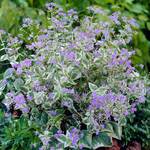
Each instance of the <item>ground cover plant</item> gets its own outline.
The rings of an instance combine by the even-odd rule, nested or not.
[[[131,62],[131,57],[136,52],[132,50],[132,40],[139,26],[134,19],[123,16],[118,12],[111,14],[104,10],[96,7],[89,7],[88,12],[90,15],[80,19],[76,11],[72,9],[66,12],[60,7],[54,3],[46,4],[48,15],[48,27],[44,28],[38,23],[28,18],[24,19],[22,27],[16,38],[2,30],[0,31],[1,44],[1,62],[7,61],[9,67],[5,72],[0,83],[1,95],[2,102],[6,107],[8,113],[11,107],[18,113],[19,112],[26,118],[28,123],[24,129],[36,123],[36,128],[32,130],[37,137],[36,142],[39,138],[41,143],[31,144],[34,149],[38,147],[45,150],[50,149],[80,149],[84,148],[91,149],[96,149],[100,147],[110,147],[112,144],[112,138],[121,139],[122,134],[121,127],[125,124],[126,116],[136,112],[136,106],[144,102],[147,95],[148,78],[139,74],[137,70],[133,66]],[[5,141],[1,143],[2,147],[6,145]]]

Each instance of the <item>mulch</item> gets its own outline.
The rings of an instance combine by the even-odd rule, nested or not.
[[[126,147],[127,148],[122,148],[118,141],[115,139],[113,139],[113,146],[108,148],[99,148],[96,150],[143,150],[141,148],[141,144],[135,141],[129,143]]]

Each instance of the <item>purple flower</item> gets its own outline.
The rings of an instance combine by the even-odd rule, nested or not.
[[[96,35],[101,33],[101,30],[99,29],[95,29],[95,31],[94,31]]]
[[[131,107],[131,113],[133,113],[137,111],[138,110],[134,107]]]
[[[20,75],[24,72],[23,71],[21,67],[18,67],[16,71],[17,76],[18,75]]]
[[[129,115],[129,113],[127,109],[124,113],[125,116]]]
[[[74,94],[74,89],[64,88],[62,90],[63,93],[70,94]]]
[[[27,67],[28,68],[32,65],[32,61],[31,60],[27,58],[26,60],[25,58],[25,60],[21,62],[21,66],[23,67]]]
[[[71,52],[66,53],[66,58],[71,61],[74,60],[75,60],[76,54],[75,56],[75,52],[71,51]]]
[[[25,27],[28,27],[32,25],[33,21],[29,18],[25,18],[24,20],[23,18],[23,25],[21,26]]]
[[[8,97],[13,98],[14,98],[14,93],[12,92],[8,92],[7,95]]]
[[[73,146],[75,146],[78,142],[80,138],[79,137],[79,130],[75,128],[73,128],[69,133],[69,137],[71,141]]]
[[[63,135],[63,131],[62,130],[58,130],[56,134],[54,136],[56,139],[61,137]]]
[[[56,59],[52,58],[50,61],[51,64],[56,64],[57,63]]]
[[[24,113],[28,113],[29,112],[29,108],[28,107],[25,107],[21,108],[21,111]]]
[[[15,107],[19,109],[21,107],[26,104],[25,98],[23,94],[20,94],[14,97]]]
[[[40,136],[41,142],[42,140],[43,145],[47,146],[48,145],[50,140],[49,137],[43,136],[41,138]]]
[[[72,107],[72,102],[68,100],[69,101],[65,100],[61,102],[62,108],[64,106],[70,108]]]
[[[80,144],[79,147],[80,150],[82,150],[84,146],[83,144]]]
[[[45,58],[45,56],[40,56],[38,57],[39,61],[43,62]]]
[[[77,12],[75,10],[71,9],[69,10],[68,11],[68,16],[72,16],[77,14]]]
[[[103,104],[105,97],[103,96],[96,95],[98,94],[94,91],[92,94],[92,98],[91,105],[89,105],[93,108],[99,109]]]
[[[41,61],[35,61],[35,64],[40,65],[38,66],[42,65],[42,62]]]
[[[18,63],[14,63],[13,65],[12,63],[12,66],[15,70],[16,69],[20,66],[19,65]]]
[[[61,21],[53,17],[52,16],[51,20],[53,24],[54,27],[59,30],[64,28],[64,23]]]
[[[41,85],[40,81],[36,80],[38,81],[34,81],[33,85],[33,89],[38,92],[42,91],[46,91],[48,89],[46,87]]]
[[[52,3],[48,3],[47,2],[46,7],[49,11],[51,11],[56,7],[54,6],[58,6],[56,4],[51,2]]]
[[[71,51],[60,51],[60,54],[66,58],[66,59],[70,61],[74,61],[76,56],[75,52]]]
[[[109,18],[118,25],[120,25],[120,21],[118,20],[119,16],[118,12],[116,12],[112,14]]]
[[[138,99],[139,104],[140,103],[144,103],[145,101],[145,96],[140,96]]]
[[[29,50],[33,50],[35,48],[35,44],[33,43],[30,45],[26,45],[26,46]]]
[[[36,42],[35,41],[34,45],[37,49],[38,47],[38,49],[43,47],[44,46],[44,42],[40,41]]]
[[[47,112],[52,116],[56,116],[57,114],[58,113],[54,110],[49,111]]]
[[[132,18],[133,19],[128,20],[128,23],[133,26],[138,27],[139,27],[139,26],[136,21],[136,20]]]
[[[113,111],[109,106],[109,105],[113,106],[117,105],[115,104],[118,103],[122,105],[125,105],[126,101],[127,103],[126,98],[127,100],[126,96],[125,96],[121,94],[116,94],[111,92],[111,91],[106,94],[102,95],[98,95],[95,91],[92,94],[92,98],[91,102],[89,106],[89,110],[93,111],[93,110],[97,112],[102,111],[104,116],[105,116],[106,120],[107,118],[108,120],[113,113]],[[101,117],[101,114],[99,114],[101,113],[97,114],[97,119],[98,117],[100,121]],[[115,114],[115,116],[112,116],[117,119],[118,118]]]
[[[33,97],[31,95],[27,95],[27,100],[29,101],[33,100]]]

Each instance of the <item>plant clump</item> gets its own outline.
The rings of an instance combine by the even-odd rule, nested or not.
[[[79,18],[76,11],[72,9],[66,12],[55,4],[51,3],[47,5],[49,16],[49,25],[46,29],[35,27],[39,31],[36,36],[31,32],[28,36],[27,44],[24,48],[25,50],[22,56],[18,56],[19,48],[9,49],[9,51],[5,51],[5,55],[9,55],[10,51],[13,56],[9,61],[12,67],[5,71],[3,83],[5,81],[3,90],[7,85],[7,90],[3,102],[8,108],[12,103],[15,109],[21,110],[24,116],[28,117],[31,123],[36,122],[41,127],[41,131],[37,134],[43,144],[42,149],[56,149],[69,147],[77,149],[86,148],[95,149],[102,146],[111,146],[112,137],[120,139],[121,133],[120,126],[122,126],[127,115],[136,111],[136,106],[140,103],[144,103],[146,94],[146,85],[147,79],[140,76],[137,70],[132,66],[131,57],[135,53],[132,49],[132,37],[136,32],[138,26],[135,20],[131,18],[124,17],[118,12],[110,14],[99,8],[89,8],[89,15],[83,18]],[[23,23],[22,31],[28,31],[32,26],[33,22],[28,17]],[[20,42],[15,38],[10,40],[7,47],[14,47],[14,45],[21,45],[22,41]],[[119,130],[115,131],[116,127]]]

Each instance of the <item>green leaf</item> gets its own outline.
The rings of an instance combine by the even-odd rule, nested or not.
[[[7,84],[7,83],[3,81],[5,80],[1,80],[0,83],[0,96],[1,94],[1,93],[5,88]]]
[[[150,22],[147,22],[147,27],[150,32]]]
[[[102,87],[99,87],[96,91],[99,95],[103,95],[107,92],[108,88],[109,87],[100,86]]]
[[[71,141],[66,135],[62,135],[58,137],[57,140],[62,143],[64,144],[64,148],[65,148],[71,145]]]
[[[102,147],[111,147],[112,145],[112,141],[111,137],[109,137],[106,133],[102,132],[100,132],[99,135],[93,137],[92,140],[92,148],[95,149]]]
[[[83,145],[84,148],[92,148],[92,133],[91,135],[88,131],[84,130],[83,130],[81,134],[83,136],[80,138],[79,145]]]
[[[45,98],[45,94],[42,90],[42,92],[36,92],[32,93],[34,94],[34,99],[36,104],[38,105],[43,103]]]
[[[142,5],[138,3],[131,6],[133,7],[130,9],[130,11],[138,14],[143,12],[144,10],[143,5]]]
[[[18,10],[15,4],[16,3],[11,2],[13,1],[7,0],[3,0],[1,4],[0,15],[0,27],[6,30],[8,30],[14,25],[19,23],[19,19],[20,11],[16,11]]]
[[[125,126],[127,122],[126,118],[122,118],[119,123],[121,126]]]
[[[24,85],[24,81],[20,78],[16,79],[14,82],[14,86],[16,90],[20,90],[23,85]]]
[[[8,54],[5,54],[0,57],[0,61],[4,61],[8,60],[9,57]]]
[[[118,123],[114,122],[110,122],[106,124],[106,129],[103,129],[107,132],[108,132],[109,135],[114,138],[121,140],[122,132],[122,128]]]
[[[95,84],[91,83],[89,83],[89,87],[92,92],[96,90],[98,88]]]
[[[95,0],[96,3],[99,4],[105,5],[109,3],[114,4],[114,0],[102,0],[104,1],[99,0]]]
[[[12,68],[8,68],[5,72],[3,76],[6,80],[7,79],[11,77],[12,77],[13,74],[15,70]]]
[[[138,17],[140,21],[147,21],[149,19],[146,15],[142,14],[143,15],[139,15]]]

